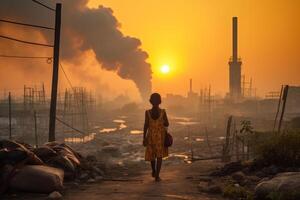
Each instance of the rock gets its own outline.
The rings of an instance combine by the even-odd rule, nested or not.
[[[219,170],[215,172],[214,172],[210,175],[215,176],[224,176],[229,175],[235,172],[242,170],[244,167],[241,162],[242,161],[238,161],[236,162],[232,162],[225,165]]]
[[[212,186],[208,186],[207,191],[209,193],[214,194],[218,194],[222,193],[222,190],[220,186],[216,185],[210,185]]]
[[[87,180],[87,183],[95,183],[96,182],[95,179],[91,178]]]
[[[278,174],[273,178],[269,180],[263,181],[256,186],[255,191],[255,199],[259,200],[263,200],[267,198],[268,195],[276,195],[280,196],[282,200],[287,199],[292,200],[296,200],[300,199],[300,172],[286,172],[284,173],[280,173]]]
[[[89,175],[86,173],[84,173],[80,175],[79,179],[81,180],[85,180],[89,178]]]
[[[218,185],[214,184],[210,185],[208,183],[204,182],[200,182],[198,186],[198,190],[205,193],[215,194],[219,194],[222,193],[222,188]]]
[[[243,172],[239,171],[240,172],[235,172],[235,173],[231,175],[232,179],[239,183],[241,183],[245,180],[245,176]]]
[[[275,174],[279,173],[279,168],[277,166],[273,165],[271,165],[271,166],[263,168],[262,171],[264,174],[269,175],[277,175]]]
[[[48,199],[61,199],[62,197],[62,196],[59,192],[55,191],[51,193],[50,193],[48,197]]]
[[[97,160],[96,156],[92,155],[88,155],[86,158],[87,161],[92,162],[96,162]]]
[[[98,175],[103,176],[104,174],[104,172],[99,168],[95,166],[92,167],[92,168],[94,172],[96,172]]]
[[[104,179],[103,178],[102,176],[96,176],[95,179],[96,181],[100,181]]]

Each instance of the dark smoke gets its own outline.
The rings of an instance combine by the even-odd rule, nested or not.
[[[139,39],[123,35],[119,29],[120,25],[113,13],[112,9],[100,6],[96,9],[90,9],[86,7],[88,0],[68,0],[62,2],[62,24],[61,55],[63,59],[70,61],[79,54],[86,50],[92,49],[94,52],[98,61],[104,69],[116,72],[120,77],[134,81],[143,98],[147,97],[151,91],[151,66],[146,61],[148,54],[140,48],[141,42]],[[29,0],[0,0],[0,17],[3,19],[17,20],[39,24],[47,24],[54,27],[54,14],[46,9],[36,4]],[[53,35],[43,32],[44,36],[49,42],[53,42]],[[53,7],[56,5],[51,1],[41,1]]]

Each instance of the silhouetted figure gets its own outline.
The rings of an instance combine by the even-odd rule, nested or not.
[[[152,109],[146,110],[145,115],[145,119],[143,139],[143,145],[146,147],[145,158],[146,161],[151,161],[152,173],[152,178],[153,176],[157,182],[161,180],[159,175],[162,163],[162,158],[168,156],[168,148],[164,146],[164,142],[166,133],[166,129],[169,125],[167,115],[165,110],[160,108],[159,106],[161,103],[161,96],[157,93],[153,93],[150,97],[150,102],[152,105]]]

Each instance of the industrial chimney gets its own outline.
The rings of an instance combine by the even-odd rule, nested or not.
[[[230,58],[229,65],[229,90],[230,98],[232,98],[234,100],[240,99],[241,97],[241,67],[242,63],[240,58],[238,58],[238,19],[237,17],[233,17],[232,20],[232,57]]]

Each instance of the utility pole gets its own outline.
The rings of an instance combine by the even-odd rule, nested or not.
[[[9,138],[11,141],[12,137],[12,129],[11,120],[12,122],[11,117],[11,94],[9,91],[8,101],[9,99]]]
[[[55,15],[55,29],[54,38],[53,59],[53,74],[52,79],[51,100],[50,108],[49,129],[49,135],[48,140],[49,142],[54,141],[55,141],[55,130],[56,114],[57,94],[58,81],[59,57],[60,36],[61,22],[61,4],[57,2],[56,6]]]

